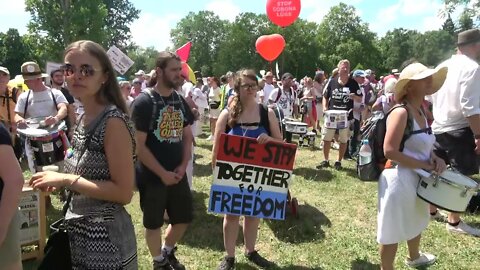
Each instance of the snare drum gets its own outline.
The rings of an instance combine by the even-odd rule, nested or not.
[[[305,123],[297,121],[285,121],[285,130],[288,132],[296,134],[306,134],[307,132],[308,125]]]
[[[466,209],[473,195],[477,193],[479,188],[478,184],[473,180],[455,171],[448,169],[439,176],[435,176],[423,170],[416,170],[421,177],[417,189],[417,193],[418,197],[442,209],[452,212],[464,212]]]
[[[279,106],[274,106],[273,110],[279,122],[279,125],[281,134],[283,134],[285,128],[284,121],[285,121],[284,116],[283,110],[278,107]]]
[[[325,116],[324,118],[325,128],[332,129],[344,129],[349,127],[348,120],[348,112],[343,110],[328,110],[324,112]]]
[[[39,126],[35,123],[33,124],[24,129],[17,129],[18,133],[25,137],[27,147],[28,145],[33,153],[33,155],[35,166],[42,166],[51,165],[64,160],[66,148],[66,137],[65,132],[66,126],[64,120],[57,125],[47,128],[36,128]]]

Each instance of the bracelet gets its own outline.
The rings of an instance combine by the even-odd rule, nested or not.
[[[81,177],[81,175],[79,175],[79,176],[75,178],[75,180],[71,183],[69,187],[71,188],[76,182],[78,182]]]

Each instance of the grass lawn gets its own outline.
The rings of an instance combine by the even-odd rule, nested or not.
[[[343,161],[344,170],[338,171],[332,168],[318,170],[314,167],[321,161],[322,153],[319,149],[302,148],[297,151],[294,181],[290,189],[292,195],[299,200],[299,220],[289,215],[285,221],[277,221],[263,220],[260,225],[257,247],[260,253],[278,264],[280,269],[379,269],[378,246],[376,242],[376,224],[377,182],[361,182],[356,177],[354,161]],[[189,269],[215,269],[224,255],[222,232],[222,216],[207,213],[208,199],[211,180],[211,142],[198,138],[196,150],[196,163],[194,171],[194,188],[195,220],[178,246],[177,257]],[[478,238],[448,234],[443,223],[431,222],[423,235],[421,250],[436,254],[439,261],[430,269],[479,269],[480,243]],[[143,236],[142,215],[139,206],[139,197],[137,193],[127,208],[133,219],[137,236],[139,269],[151,269],[151,259]],[[239,235],[237,249],[237,269],[257,269],[243,257],[242,235]],[[396,265],[397,269],[408,269],[402,264],[407,254],[406,244],[402,243],[397,254]],[[48,211],[48,221],[52,222],[60,216],[60,204],[57,197],[53,197],[54,209]],[[480,216],[466,215],[463,220],[480,228]],[[36,261],[24,262],[24,269],[35,269]],[[339,152],[332,149],[332,159]]]

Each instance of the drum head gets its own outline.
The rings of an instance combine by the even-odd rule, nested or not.
[[[470,178],[459,173],[451,170],[445,170],[440,176],[445,179],[451,182],[462,185],[466,187],[474,188],[478,185],[475,181]]]
[[[61,130],[65,130],[66,126],[65,121],[62,121],[55,125],[50,127],[40,128],[39,129],[40,123],[39,118],[32,118],[30,119],[26,119],[27,123],[27,128],[21,129],[22,128],[17,128],[17,132],[22,135],[29,137],[37,138],[39,137],[43,137],[54,134]]]

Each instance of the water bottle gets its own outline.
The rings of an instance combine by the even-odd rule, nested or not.
[[[360,147],[359,154],[359,165],[364,165],[370,163],[372,159],[372,150],[369,144],[368,140],[362,140],[362,146]]]

